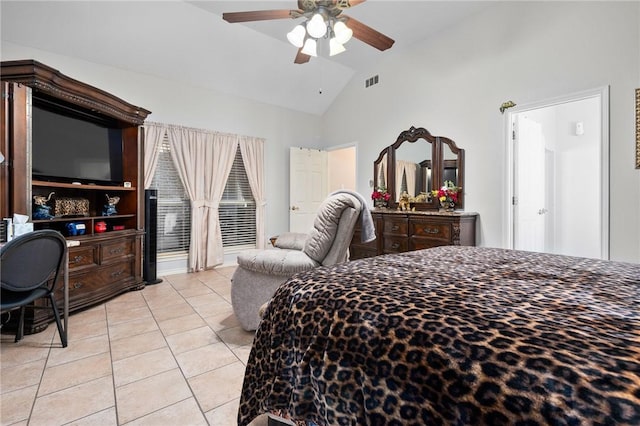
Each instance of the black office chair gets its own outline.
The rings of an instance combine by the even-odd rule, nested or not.
[[[63,328],[54,295],[55,287],[62,269],[67,248],[66,241],[60,233],[52,230],[40,230],[21,235],[2,246],[0,250],[0,279],[1,283],[0,306],[1,313],[20,308],[20,314],[18,328],[16,334],[15,342],[21,341],[23,335],[25,306],[39,298],[48,297],[54,314],[63,348],[67,346],[67,337],[66,332]],[[39,307],[33,308],[49,308],[45,306]]]

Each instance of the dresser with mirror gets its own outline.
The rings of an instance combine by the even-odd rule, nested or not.
[[[458,147],[454,141],[446,137],[432,135],[424,128],[413,127],[401,132],[395,142],[382,150],[374,163],[373,174],[374,188],[386,190],[390,195],[387,206],[382,208],[377,207],[372,211],[377,239],[367,244],[361,242],[360,231],[357,227],[350,248],[350,259],[356,259],[391,253],[397,253],[422,249],[445,245],[465,245],[474,246],[476,242],[476,228],[477,212],[464,212],[464,149]],[[431,191],[440,188],[447,180],[460,189],[454,211],[441,211],[438,199],[430,196]],[[411,201],[408,206],[400,201],[403,194]]]

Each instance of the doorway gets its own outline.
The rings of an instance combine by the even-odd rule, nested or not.
[[[351,146],[342,147],[328,150],[328,194],[338,190],[356,190],[356,145],[349,145]]]
[[[608,134],[608,87],[514,109],[508,113],[508,143],[510,203],[509,208],[510,247],[516,249],[604,259],[609,259]]]
[[[356,168],[357,148],[355,144],[336,147],[325,150],[294,147],[290,148],[290,221],[289,232],[308,232],[313,225],[319,206],[329,193],[342,189],[355,191],[356,181]]]

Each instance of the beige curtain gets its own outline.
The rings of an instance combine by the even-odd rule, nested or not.
[[[387,155],[385,155],[380,162],[378,166],[379,167],[378,172],[377,180],[378,184],[378,188],[374,188],[377,189],[383,187],[387,189],[388,192],[391,189],[387,187]]]
[[[395,175],[395,195],[396,201],[398,201],[402,192],[402,180],[404,173],[404,161],[400,160],[396,160]]]
[[[238,139],[244,165],[252,192],[256,205],[256,244],[257,248],[265,248],[265,211],[266,201],[264,191],[264,139],[242,136]]]
[[[221,134],[209,131],[179,127],[170,127],[168,131],[172,157],[191,202],[191,240],[189,252],[189,270],[196,272],[211,268],[224,262],[224,256],[220,226],[218,208],[233,161],[237,147],[237,136]]]
[[[416,195],[416,180],[417,172],[419,165],[416,163],[410,162],[405,163],[405,172],[407,183],[407,191],[412,198]]]
[[[401,188],[403,175],[406,177],[407,187],[406,189],[409,196],[415,196],[416,184],[416,178],[417,170],[419,166],[417,163],[401,160],[397,160],[396,163],[396,183],[395,181],[396,197],[398,200],[401,193]]]
[[[167,130],[166,126],[159,123],[152,123],[144,122],[144,188],[146,189],[150,188],[156,168],[159,154],[159,148]]]

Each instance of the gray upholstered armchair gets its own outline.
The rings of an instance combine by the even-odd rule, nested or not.
[[[259,250],[255,249],[244,252],[237,257],[238,266],[232,278],[231,294],[233,310],[241,325],[246,330],[255,330],[260,322],[259,310],[261,306],[270,300],[278,287],[294,274],[320,266],[326,266],[346,261],[348,257],[348,250],[356,222],[364,209],[366,214],[370,215],[362,197],[346,192],[339,192],[330,195],[321,205],[312,229],[308,234],[288,233],[278,236],[274,249]]]

